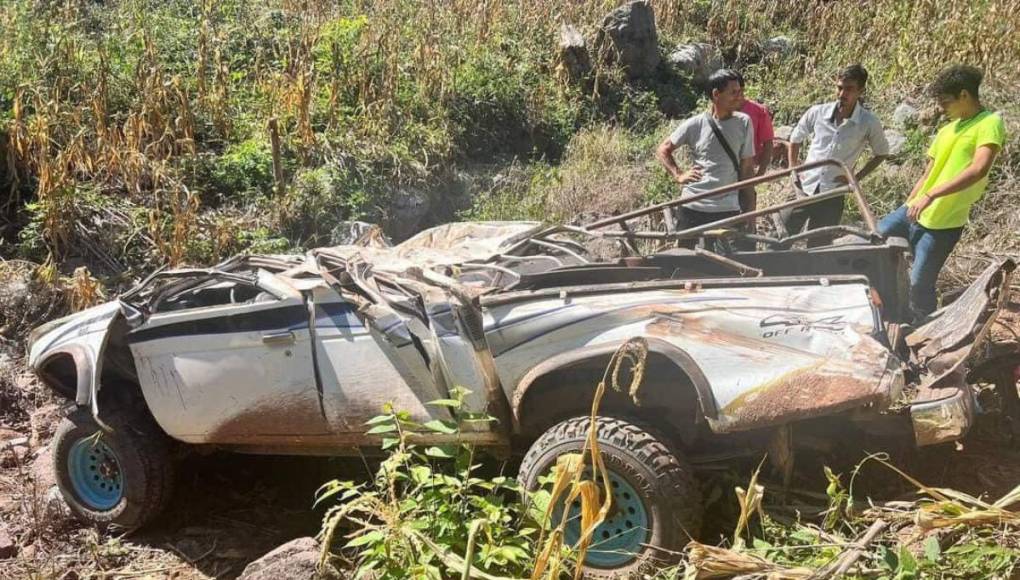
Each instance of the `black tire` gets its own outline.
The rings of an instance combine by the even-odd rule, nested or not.
[[[101,415],[101,419],[112,429],[108,431],[97,425],[88,408],[78,408],[60,423],[54,438],[53,467],[60,492],[73,513],[83,522],[103,528],[112,527],[132,531],[148,523],[164,509],[171,496],[174,479],[174,466],[169,451],[170,443],[165,434],[154,425],[149,417],[117,410]],[[93,450],[98,439],[115,458],[117,471],[122,479],[118,480],[119,497],[112,506],[98,506],[85,498],[72,481],[71,453],[80,454],[80,445],[77,451],[74,444],[81,442]]]
[[[700,531],[703,509],[701,493],[688,464],[649,428],[624,420],[605,417],[597,417],[597,437],[606,467],[637,490],[650,520],[645,544],[662,548],[668,551],[645,548],[629,562],[613,567],[595,567],[586,561],[584,573],[587,578],[618,578],[639,575],[653,568],[678,561],[675,555]],[[590,418],[586,416],[566,420],[550,428],[530,447],[519,469],[519,482],[530,492],[539,488],[539,477],[547,474],[561,454],[581,451],[586,439]]]

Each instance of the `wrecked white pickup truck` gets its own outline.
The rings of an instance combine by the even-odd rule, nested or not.
[[[746,233],[729,225],[813,200],[797,200],[697,229],[674,231],[669,210],[688,201],[670,202],[580,227],[515,222],[451,224],[430,229],[392,248],[376,241],[312,251],[306,256],[250,256],[231,259],[213,268],[157,272],[117,300],[41,326],[30,337],[30,363],[46,384],[75,403],[55,438],[54,469],[66,502],[85,520],[135,528],[156,515],[168,499],[173,481],[170,445],[210,446],[252,453],[339,455],[377,445],[364,426],[388,402],[420,421],[449,418],[448,408],[426,405],[460,385],[470,390],[465,407],[498,418],[498,422],[469,424],[458,440],[523,454],[520,481],[532,490],[560,454],[582,447],[594,388],[612,352],[629,338],[644,337],[650,352],[639,406],[623,395],[607,394],[597,429],[614,488],[613,511],[598,529],[585,564],[595,573],[616,574],[635,569],[660,553],[655,547],[677,550],[699,531],[702,502],[687,459],[741,432],[740,446],[767,442],[779,428],[837,416],[853,430],[891,423],[906,426],[921,446],[963,437],[974,415],[973,393],[966,380],[969,359],[979,355],[991,324],[1008,293],[1012,262],[993,263],[959,299],[912,332],[906,333],[906,243],[881,238],[850,174],[851,188],[868,229],[840,227],[778,238]],[[722,241],[720,251],[678,248],[678,240]],[[754,251],[727,252],[725,241],[744,236],[758,246]],[[810,236],[843,237],[820,247],[798,248],[797,241]],[[445,442],[442,434],[421,435],[426,442]],[[578,537],[579,522],[567,531]]]

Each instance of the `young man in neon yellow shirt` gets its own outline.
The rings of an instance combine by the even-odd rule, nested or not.
[[[914,257],[910,276],[911,286],[910,297],[911,307],[916,318],[922,318],[936,309],[937,303],[935,286],[940,271],[959,239],[968,220],[971,206],[981,198],[987,188],[988,175],[996,156],[1005,142],[1005,128],[1000,115],[983,109],[979,97],[979,87],[983,76],[980,70],[970,66],[954,65],[940,72],[929,91],[952,122],[940,129],[928,151],[929,162],[923,176],[915,184],[905,204],[881,220],[878,227],[881,235],[903,237],[909,241]]]

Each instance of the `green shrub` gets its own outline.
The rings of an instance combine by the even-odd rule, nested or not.
[[[463,411],[466,389],[455,388],[451,398],[428,403],[450,409],[453,421],[433,420],[423,425],[413,422],[407,413],[386,407],[383,414],[367,422],[367,434],[381,436],[383,449],[389,452],[370,483],[358,484],[352,481],[332,480],[318,490],[316,504],[333,503],[325,513],[322,530],[323,562],[327,561],[341,526],[352,526],[347,542],[337,547],[353,556],[357,577],[442,579],[461,574],[466,560],[483,573],[523,578],[533,557],[538,527],[521,526],[527,518],[519,485],[507,476],[482,476],[473,445],[455,444],[423,448],[411,443],[414,431],[455,435],[466,422],[490,422],[493,418]]]
[[[220,200],[232,200],[249,203],[272,196],[274,185],[272,153],[267,139],[245,141],[231,145],[221,154],[213,157],[209,174],[206,183],[209,191],[216,194]]]
[[[332,167],[323,167],[299,171],[286,195],[279,203],[278,212],[281,234],[295,246],[307,248],[329,244],[330,234],[340,222],[362,218],[370,208],[370,201],[378,198],[366,185],[350,174]]]

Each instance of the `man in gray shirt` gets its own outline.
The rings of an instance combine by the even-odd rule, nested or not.
[[[734,71],[723,69],[713,74],[708,80],[706,91],[711,100],[710,110],[684,120],[676,130],[659,145],[656,151],[656,157],[674,180],[682,186],[681,199],[690,197],[752,177],[754,173],[754,135],[750,118],[739,111],[743,103],[740,77]],[[675,214],[678,229],[691,228],[753,210],[756,204],[754,188],[749,188],[740,192],[735,191],[683,205]],[[672,154],[682,145],[689,150],[693,164],[689,170],[681,171]],[[713,122],[726,141],[725,145],[720,141],[712,127]]]
[[[837,101],[812,106],[800,119],[790,137],[789,167],[797,166],[801,144],[811,136],[806,162],[828,159],[839,159],[852,171],[866,145],[871,148],[872,157],[854,177],[859,181],[872,172],[889,154],[889,147],[880,120],[862,105],[860,98],[866,87],[868,73],[861,65],[855,64],[844,69],[837,77]],[[786,230],[791,236],[799,233],[806,225],[808,230],[840,224],[844,206],[844,197],[842,196],[792,210],[783,213]],[[827,166],[805,172],[800,175],[800,187],[808,196],[822,193],[847,184],[846,176],[837,167]],[[823,241],[817,238],[809,241],[809,246],[819,245]]]

